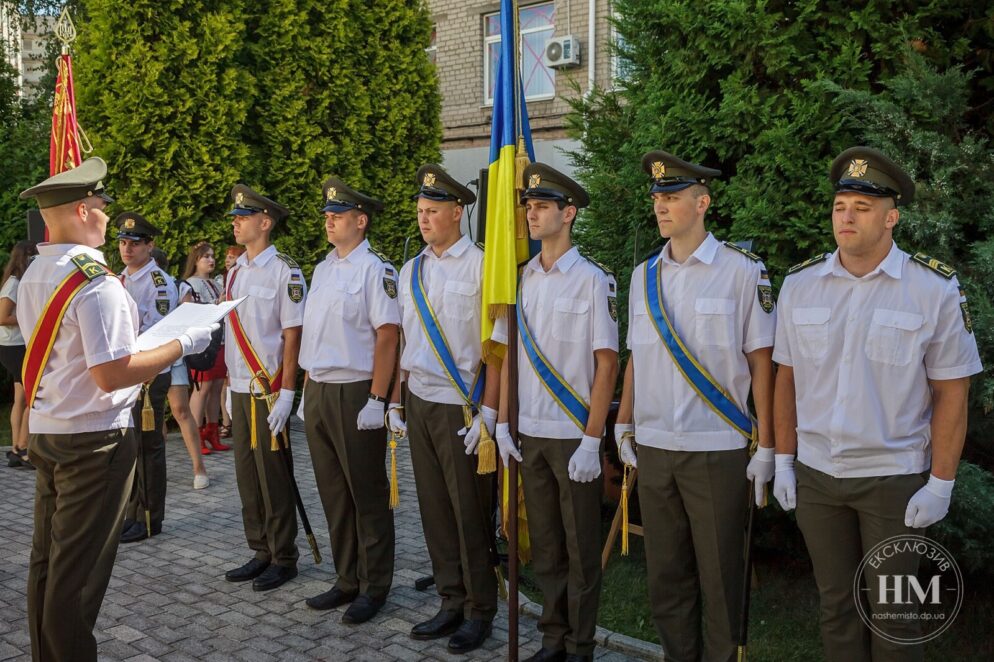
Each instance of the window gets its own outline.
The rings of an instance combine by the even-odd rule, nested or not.
[[[521,65],[522,82],[526,100],[545,99],[552,98],[555,94],[555,78],[554,71],[543,63],[543,55],[546,42],[553,36],[554,26],[555,2],[549,2],[519,8],[519,27],[521,42],[519,57]],[[493,104],[498,60],[502,38],[499,13],[484,15],[484,82],[485,104]]]
[[[428,46],[425,50],[428,56],[429,61],[433,64],[436,64],[437,54],[437,24],[433,24],[430,36],[430,41]]]
[[[612,55],[612,80],[615,84],[630,79],[632,66],[632,62],[617,51],[625,48],[627,43],[623,36],[618,32],[616,27],[612,27],[612,36],[614,43],[614,49]]]

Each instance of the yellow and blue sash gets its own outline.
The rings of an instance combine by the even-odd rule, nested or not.
[[[522,285],[524,277],[519,279],[517,298],[518,304],[516,307],[519,335],[530,364],[538,378],[557,404],[577,426],[581,432],[585,431],[589,413],[589,406],[570,386],[566,381],[556,370],[537,346],[525,319],[522,301]]]
[[[738,408],[728,393],[692,355],[677,334],[667,315],[662,298],[661,278],[658,265],[660,260],[656,257],[649,260],[645,272],[645,288],[646,305],[655,328],[674,362],[688,383],[714,412],[738,432],[751,441],[754,437],[755,427],[752,417]]]
[[[422,266],[424,254],[422,253],[414,258],[411,275],[411,286],[412,296],[420,322],[431,347],[451,383],[465,401],[467,406],[473,407],[479,403],[482,397],[484,384],[482,362],[478,369],[471,388],[468,388],[462,378],[445,336],[427,296],[422,277]]]

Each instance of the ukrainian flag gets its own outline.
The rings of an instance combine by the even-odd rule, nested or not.
[[[516,300],[517,265],[529,256],[529,243],[523,208],[519,204],[519,191],[523,188],[521,180],[524,166],[535,160],[523,91],[520,80],[516,49],[517,42],[516,1],[502,0],[500,14],[502,36],[495,83],[486,212],[481,336],[484,360],[503,359],[504,347],[490,342],[494,321],[507,314],[507,306]],[[515,112],[515,98],[519,101],[519,113]]]

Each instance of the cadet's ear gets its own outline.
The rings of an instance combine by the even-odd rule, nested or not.
[[[888,210],[885,221],[885,227],[888,229],[893,229],[897,225],[899,221],[899,217],[900,213],[896,205]]]

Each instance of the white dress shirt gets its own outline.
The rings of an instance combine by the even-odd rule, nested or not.
[[[306,294],[306,284],[299,268],[290,266],[291,259],[278,254],[275,246],[270,245],[252,260],[244,252],[238,259],[227,280],[229,293],[232,299],[247,297],[236,309],[247,338],[270,376],[282,365],[284,344],[282,334],[284,329],[302,326]],[[243,358],[229,322],[225,336],[225,360],[228,371],[231,391],[239,393],[249,393],[252,375]]]
[[[947,279],[914,261],[895,244],[877,269],[858,279],[841,265],[837,250],[828,259],[788,276],[781,291],[774,360],[793,367],[797,408],[798,462],[835,477],[866,477],[920,473],[930,468],[932,400],[928,380],[951,380],[977,374],[982,368],[974,335],[968,330],[961,303],[966,303],[955,277]]]
[[[121,281],[136,303],[139,313],[140,324],[139,333],[144,332],[177,306],[177,290],[171,276],[157,266],[154,260],[150,260],[135,272],[130,274],[126,267],[120,274]]]
[[[532,258],[522,272],[521,301],[522,310],[535,344],[567,384],[589,405],[595,370],[594,351],[602,349],[617,351],[619,346],[617,322],[611,313],[615,309],[616,285],[614,277],[581,255],[575,247],[561,256],[547,273],[543,268],[540,254]],[[530,436],[561,439],[579,439],[584,433],[560,407],[536,374],[523,347],[519,329],[518,353],[519,432]],[[507,344],[507,319],[502,317],[496,322],[492,337],[495,342]]]
[[[481,292],[483,253],[466,235],[437,257],[429,245],[422,252],[423,280],[428,299],[436,315],[462,379],[467,388],[471,389],[480,363],[482,354],[481,331]],[[408,372],[408,385],[411,392],[421,399],[438,404],[464,404],[464,400],[447,376],[422,328],[413,299],[410,285],[414,260],[410,260],[402,268],[399,283],[399,301],[406,344],[401,359],[401,369]]]
[[[308,372],[309,379],[325,383],[341,383],[368,380],[372,378],[377,328],[387,324],[400,325],[400,314],[397,302],[397,275],[393,266],[370,249],[369,242],[365,240],[343,258],[339,257],[337,249],[331,251],[323,261],[317,265],[313,274],[304,313],[300,358],[300,366]]]
[[[725,246],[709,233],[704,241],[682,264],[673,261],[669,242],[653,260],[658,260],[665,309],[675,330],[691,354],[729,394],[741,411],[745,412],[751,385],[751,374],[745,354],[773,345],[776,328],[776,311],[767,312],[762,307],[759,288],[770,284],[763,264]],[[658,333],[648,310],[645,287],[646,262],[637,266],[632,275],[629,299],[629,321],[627,341],[634,370],[634,421],[637,444],[673,451],[717,451],[745,448],[747,440],[716,414],[689,384],[674,362]]]
[[[97,387],[88,369],[135,353],[138,323],[137,307],[116,277],[109,273],[83,286],[71,301],[65,313],[39,384],[29,419],[30,433],[68,434],[128,428],[132,426],[131,409],[139,394],[140,386],[132,386],[108,393]],[[18,297],[18,323],[25,338],[31,338],[36,323],[57,286],[77,268],[70,258],[82,253],[105,265],[105,258],[98,250],[79,245],[42,243],[38,247],[38,256],[29,266],[21,280]]]

